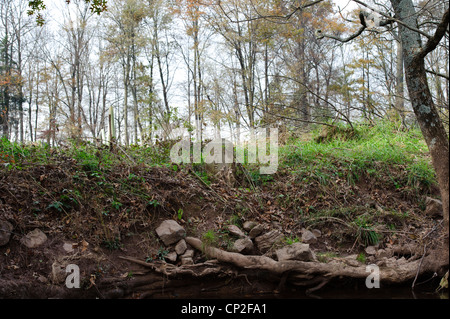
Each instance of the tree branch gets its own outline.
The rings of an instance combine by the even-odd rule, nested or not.
[[[440,77],[445,78],[445,79],[450,81],[450,77],[447,75],[440,73],[430,70],[427,69],[426,72],[434,75]]]
[[[430,38],[430,35],[416,28],[412,27],[408,25],[402,21],[392,17],[391,16],[376,9],[368,5],[361,1],[357,0],[352,0],[355,2],[375,12],[388,19],[388,20],[381,23],[385,24],[389,24],[387,22],[396,22],[401,25],[426,37],[426,38]]]
[[[321,39],[325,37],[336,40],[342,43],[345,43],[350,41],[362,34],[367,27],[365,23],[358,29],[358,31],[357,32],[351,35],[346,38],[343,38],[336,36],[328,34],[323,34],[321,30],[316,30],[316,37],[319,39]]]
[[[425,58],[426,55],[431,52],[436,48],[447,31],[448,25],[449,27],[450,17],[449,10],[447,7],[447,9],[443,16],[441,21],[438,26],[433,37],[430,37],[425,45],[422,50],[415,55],[414,60],[421,59]]]
[[[323,0],[315,0],[305,4],[297,7],[287,15],[264,15],[260,14],[257,10],[255,10],[257,13],[257,17],[244,19],[245,20],[234,20],[231,18],[229,16],[226,12],[222,5],[220,0],[216,2],[218,3],[217,4],[221,10],[229,20],[230,22],[235,23],[239,23],[252,21],[262,19],[276,19],[289,20],[293,15],[302,10],[315,5],[319,3],[325,1]]]

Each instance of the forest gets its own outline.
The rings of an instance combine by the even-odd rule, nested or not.
[[[173,298],[237,296],[294,295],[300,298],[333,297],[334,289],[358,286],[369,294],[381,291],[383,298],[406,286],[409,293],[425,286],[438,298],[448,299],[449,167],[449,0],[78,0],[58,1],[0,0],[0,298]],[[225,148],[225,157],[211,161],[208,145],[215,141],[232,143],[231,160],[226,162],[226,146],[214,147],[214,156]],[[379,267],[381,289],[366,288],[369,265]],[[276,171],[266,175],[260,168],[266,152],[276,153]],[[174,148],[187,140],[188,162],[174,162]],[[66,268],[76,264],[75,288],[67,282]],[[257,139],[258,156],[252,156],[251,145]],[[196,145],[209,151],[196,157]]]

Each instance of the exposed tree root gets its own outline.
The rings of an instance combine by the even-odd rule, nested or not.
[[[320,289],[336,278],[349,279],[365,279],[369,274],[364,263],[357,266],[348,265],[341,259],[335,259],[327,263],[295,261],[284,261],[280,262],[265,256],[249,256],[227,251],[204,245],[201,240],[187,236],[186,241],[189,245],[205,254],[210,260],[204,263],[194,265],[176,266],[162,262],[149,263],[130,257],[120,257],[123,259],[145,267],[152,270],[153,275],[148,275],[138,280],[124,283],[127,291],[144,291],[142,297],[148,297],[164,289],[169,290],[173,288],[192,284],[192,280],[197,280],[201,278],[234,278],[243,277],[250,286],[253,278],[264,273],[264,278],[279,283],[274,285],[274,292],[279,292],[283,290],[285,285],[288,284],[308,288],[305,293],[311,293]],[[418,275],[432,272],[441,272],[448,267],[448,261],[435,251],[422,255],[422,258],[398,259],[392,258],[378,263],[380,270],[380,282],[385,285],[407,283],[416,279]]]

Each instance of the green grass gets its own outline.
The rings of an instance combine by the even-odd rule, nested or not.
[[[428,156],[428,150],[420,131],[412,129],[406,132],[399,130],[394,124],[382,122],[372,128],[366,125],[355,126],[355,133],[349,134],[346,126],[340,129],[346,133],[338,134],[333,131],[333,137],[320,142],[316,141],[321,131],[312,132],[315,138],[308,141],[295,141],[291,144],[280,148],[280,168],[292,171],[296,174],[303,177],[305,182],[312,180],[316,181],[323,185],[343,179],[350,184],[359,183],[365,176],[373,181],[379,180],[385,182],[398,189],[404,187],[416,187],[421,186],[428,187],[436,183],[435,174]]]

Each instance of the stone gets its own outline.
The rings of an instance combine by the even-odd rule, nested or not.
[[[425,214],[431,217],[442,217],[443,215],[443,208],[442,203],[440,200],[434,199],[430,197],[426,197],[426,198],[425,202],[426,206]]]
[[[52,265],[52,272],[51,277],[52,275],[52,280],[53,284],[60,284],[64,283],[68,274],[66,273],[66,269],[67,265],[64,263],[60,263],[62,262],[55,261]]]
[[[63,246],[64,251],[68,253],[73,253],[74,251],[73,244],[69,243],[64,243]]]
[[[237,226],[235,225],[228,225],[227,229],[231,235],[241,238],[245,238],[246,236],[242,230]]]
[[[163,241],[164,245],[168,246],[178,242],[185,237],[186,233],[185,229],[176,222],[177,221],[171,220],[167,220],[162,222],[160,226],[156,229],[156,232],[160,239]]]
[[[276,230],[273,230],[255,238],[255,242],[259,250],[263,253],[267,252],[270,248],[271,248],[278,242],[282,241],[283,237],[283,235],[280,231]]]
[[[357,267],[361,265],[361,262],[357,260],[358,256],[359,255],[354,254],[352,255],[347,256],[342,259],[346,264],[353,267]]]
[[[313,235],[317,238],[321,237],[322,234],[320,230],[316,229],[312,230]]]
[[[10,239],[12,230],[13,230],[13,225],[7,221],[1,220],[0,221],[0,246],[4,246],[8,244]]]
[[[176,252],[172,252],[168,253],[165,257],[165,260],[170,261],[168,262],[175,263],[177,260],[178,256]]]
[[[21,238],[20,242],[27,247],[31,249],[39,247],[47,241],[47,236],[41,230],[36,228],[23,237]]]
[[[263,230],[264,230],[263,225],[259,224],[258,224],[250,230],[249,235],[250,238],[253,239],[262,234]]]
[[[315,243],[317,241],[317,237],[310,231],[305,229],[302,234],[302,238],[301,238],[303,243]]]
[[[234,244],[232,249],[234,252],[241,253],[247,253],[252,251],[254,247],[254,245],[251,239],[247,237],[245,238],[244,238],[236,240]]]
[[[184,265],[193,265],[194,263],[193,258],[189,257],[183,257],[185,258],[181,258],[181,264]]]
[[[185,240],[183,239],[179,241],[175,247],[175,251],[178,255],[182,255],[186,252],[187,248],[187,245]]]
[[[258,225],[258,223],[254,221],[245,221],[243,225],[243,229],[248,232],[252,230],[254,227]]]
[[[389,248],[385,248],[387,249],[379,249],[376,253],[376,257],[380,259],[387,258],[389,258],[393,256],[394,254],[393,250]]]
[[[186,250],[186,252],[180,257],[183,258],[193,258],[194,254],[194,250],[188,249],[190,250]]]
[[[290,245],[277,250],[276,254],[278,261],[294,260],[303,261],[307,262],[316,260],[315,255],[311,250],[309,244],[297,243]]]
[[[365,252],[369,255],[376,255],[377,251],[376,247],[372,246],[369,246],[365,248]]]

